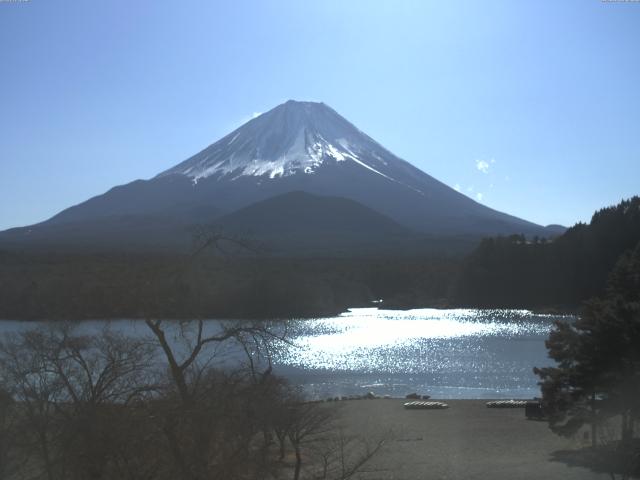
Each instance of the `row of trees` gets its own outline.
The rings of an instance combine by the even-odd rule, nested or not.
[[[464,262],[452,293],[452,302],[461,305],[494,308],[539,308],[556,307],[574,309],[586,300],[604,293],[607,276],[620,256],[640,242],[640,197],[633,197],[614,206],[603,209],[594,214],[590,224],[577,224],[552,241],[515,235],[508,237],[486,238]]]
[[[99,334],[83,335],[77,329],[61,324],[11,335],[0,344],[0,478],[67,479],[181,479],[186,480],[284,478],[346,479],[354,475],[382,445],[382,441],[347,436],[338,428],[336,406],[305,402],[295,389],[270,372],[270,351],[286,339],[286,327],[244,322],[223,325],[211,330],[204,322],[177,323],[149,320],[145,321],[151,335],[132,337],[106,329]],[[221,351],[232,344],[237,361],[222,368]],[[237,353],[242,351],[244,360],[238,364]]]
[[[597,440],[601,435],[597,428],[614,420],[618,422],[619,441],[615,445],[615,459],[608,467],[612,472],[617,471],[625,478],[640,474],[640,442],[634,438],[640,419],[640,242],[635,249],[622,255],[610,275],[605,295],[587,302],[579,318],[575,321],[561,321],[557,323],[547,342],[550,357],[558,363],[555,367],[534,369],[535,373],[540,377],[545,409],[548,415],[551,429],[560,435],[571,436],[586,425],[590,425],[593,447],[597,447]]]
[[[74,254],[0,253],[0,319],[40,319],[143,318],[148,315],[166,318],[193,318],[201,315],[205,318],[264,318],[332,315],[351,307],[369,304],[371,300],[382,298],[391,305],[402,307],[420,306],[442,302],[457,271],[457,260],[424,258],[295,258],[252,256],[216,256],[204,251],[188,270],[182,267],[191,260],[186,255]]]

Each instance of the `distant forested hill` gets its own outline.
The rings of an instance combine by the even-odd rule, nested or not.
[[[626,251],[635,247],[640,241],[640,197],[636,196],[617,205],[600,210],[594,214],[589,224],[579,223],[551,242],[538,239],[529,240],[520,235],[484,239],[475,251],[464,262],[452,293],[452,303],[477,307],[526,307],[530,308],[551,307],[573,308],[589,298],[603,293],[607,277],[618,258]]]
[[[0,251],[0,319],[144,318],[148,316],[168,318],[227,317],[294,317],[332,315],[351,307],[371,305],[372,300],[383,299],[382,308],[451,307],[561,309],[574,310],[585,300],[602,293],[608,275],[618,258],[640,242],[640,196],[594,213],[590,224],[577,224],[552,241],[518,235],[484,239],[474,251],[465,258],[442,251],[439,255],[421,256],[395,255],[320,257],[242,256],[219,257],[207,254],[195,258],[188,255],[124,253],[49,253],[33,251]]]
[[[385,298],[384,306],[401,307],[444,304],[458,267],[459,258],[421,258],[417,257],[355,258],[218,257],[203,255],[195,259],[181,255],[101,254],[57,254],[0,252],[0,319],[34,319],[73,320],[99,318],[221,318],[311,317],[336,314],[352,307],[371,305],[372,300]]]

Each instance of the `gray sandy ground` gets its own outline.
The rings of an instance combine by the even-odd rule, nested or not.
[[[523,409],[488,409],[484,400],[446,400],[450,407],[446,410],[404,410],[404,400],[389,400],[365,400],[342,402],[343,424],[350,433],[357,433],[373,438],[393,432],[383,449],[364,468],[364,472],[359,478],[368,480],[467,479],[513,480],[540,479],[586,480],[610,478],[581,467],[573,467],[552,459],[554,452],[585,447],[585,439],[565,439],[552,433],[545,422],[526,420]]]

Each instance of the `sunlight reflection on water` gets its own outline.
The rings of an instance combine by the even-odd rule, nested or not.
[[[307,389],[319,396],[338,390],[348,393],[362,393],[362,388],[376,387],[382,393],[399,393],[394,384],[413,391],[421,388],[450,397],[514,397],[533,396],[539,393],[532,367],[550,364],[543,344],[556,316],[534,314],[525,310],[481,310],[459,309],[446,310],[426,309],[402,311],[372,309],[353,309],[339,317],[299,321],[295,330],[294,347],[280,354],[276,361],[281,365],[306,372]],[[326,377],[319,383],[313,382],[322,376]]]
[[[562,317],[534,314],[525,310],[419,309],[404,311],[359,308],[336,317],[293,321],[293,346],[279,349],[275,352],[274,370],[299,385],[312,397],[319,398],[340,395],[362,394],[371,390],[380,395],[402,396],[415,391],[441,398],[529,398],[540,394],[532,367],[550,365],[544,343],[553,322]],[[148,337],[149,333],[144,322],[132,320],[94,321],[78,323],[79,332],[90,334],[108,326],[129,335]],[[3,321],[0,325],[0,335],[36,328],[47,323]],[[167,322],[169,337],[179,345],[178,322]],[[238,358],[237,351],[231,348],[218,350],[218,360]],[[219,320],[206,320],[206,330],[219,328]]]

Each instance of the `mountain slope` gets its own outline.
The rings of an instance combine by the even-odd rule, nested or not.
[[[394,155],[354,126],[329,107],[321,103],[289,101],[249,122],[212,145],[157,177],[178,176],[190,178],[194,184],[211,191],[213,201],[223,208],[234,209],[278,193],[300,190],[312,193],[350,198],[381,212],[414,229],[430,233],[460,234],[469,233],[484,234],[489,233],[538,232],[539,226],[485,207],[438,181]]]
[[[271,234],[286,235],[299,232],[311,235],[315,235],[325,232],[345,232],[363,236],[376,235],[410,235],[414,233],[394,221],[354,201],[338,197],[324,197],[297,191],[276,196],[241,209],[217,219],[215,223],[231,231],[251,231],[257,234]]]
[[[89,242],[97,225],[104,227],[118,218],[140,218],[147,223],[152,219],[159,224],[152,235],[175,235],[176,239],[165,239],[161,242],[170,245],[185,244],[189,225],[211,222],[216,216],[227,214],[272,197],[296,191],[316,195],[349,199],[381,214],[409,229],[433,236],[477,236],[518,233],[545,236],[549,233],[541,226],[483,206],[442,183],[394,155],[323,103],[288,101],[245,124],[190,158],[148,180],[139,180],[112,189],[85,202],[67,209],[41,224],[0,234],[0,240],[30,237],[46,244],[49,233],[56,232],[57,241],[84,239]],[[116,225],[119,234],[107,242],[114,248],[127,243],[129,237],[144,237],[148,232],[137,232],[134,225],[129,231]],[[163,218],[172,226],[171,233],[162,230]]]
[[[224,231],[249,239],[257,239],[263,249],[272,253],[330,253],[334,254],[349,252],[393,251],[400,248],[409,248],[416,252],[421,241],[421,236],[387,217],[352,200],[338,197],[319,196],[297,191],[275,196],[240,209],[215,221],[215,226]]]

